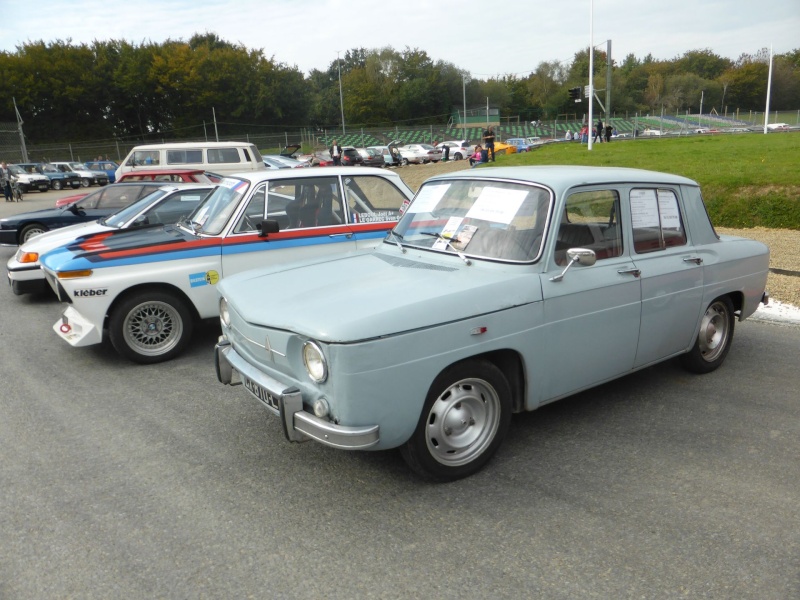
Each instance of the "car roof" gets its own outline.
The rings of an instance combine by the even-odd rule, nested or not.
[[[233,174],[228,177],[241,179],[256,183],[269,180],[307,178],[327,177],[339,175],[350,176],[359,174],[389,178],[403,183],[398,174],[390,170],[378,169],[367,167],[347,166],[345,167],[326,167],[322,169],[303,169],[269,170],[251,171]]]
[[[538,183],[548,186],[557,193],[578,185],[598,185],[618,183],[651,184],[656,183],[676,185],[687,185],[698,186],[697,182],[684,177],[667,173],[630,168],[555,165],[557,166],[530,166],[483,168],[476,172],[471,170],[459,171],[432,177],[426,183],[436,180],[455,179],[494,179]]]
[[[200,169],[175,169],[171,168],[155,169],[143,169],[137,168],[127,172],[137,175],[158,175],[181,174],[204,174],[206,170]]]

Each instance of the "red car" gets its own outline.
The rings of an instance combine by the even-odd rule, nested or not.
[[[118,178],[117,182],[146,181],[159,181],[177,183],[183,182],[194,183],[217,183],[219,180],[218,176],[206,172],[202,170],[192,169],[136,169],[136,170],[124,173]]]

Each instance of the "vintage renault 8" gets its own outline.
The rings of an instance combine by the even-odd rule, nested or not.
[[[684,177],[634,169],[559,166],[497,168],[450,173],[426,180],[398,223],[376,250],[254,270],[225,279],[218,288],[223,335],[215,349],[216,372],[221,383],[242,386],[279,418],[288,441],[314,440],[334,448],[368,450],[399,448],[410,468],[428,479],[446,481],[468,476],[482,468],[501,444],[513,413],[524,412],[676,356],[691,372],[708,373],[721,366],[731,348],[736,320],[744,320],[768,299],[766,284],[770,250],[760,242],[716,234],[705,209],[698,183]]]

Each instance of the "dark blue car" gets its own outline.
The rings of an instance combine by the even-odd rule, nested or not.
[[[46,231],[84,222],[93,221],[111,214],[163,186],[163,181],[139,181],[132,183],[123,183],[106,186],[65,207],[28,212],[0,219],[0,245],[21,245],[31,238]]]
[[[115,172],[119,166],[116,162],[108,160],[99,160],[97,161],[89,161],[85,163],[89,170],[94,171],[101,171],[107,174],[110,183],[115,183]]]

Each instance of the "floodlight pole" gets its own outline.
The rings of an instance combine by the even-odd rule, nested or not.
[[[592,150],[593,142],[592,127],[593,129],[593,96],[594,92],[593,83],[593,52],[594,48],[593,39],[593,0],[590,0],[590,27],[589,60],[589,91],[588,98],[589,102],[588,123],[589,131],[587,148],[590,152]]]
[[[340,51],[337,51],[337,63],[339,84],[340,98],[341,117],[342,125],[342,135],[346,135],[343,107],[343,95],[341,77],[341,72],[339,55]]]
[[[768,76],[766,103],[765,111],[764,128],[763,132],[767,135],[768,131],[769,111],[770,107],[771,85],[772,76],[773,60],[773,55],[772,44],[770,47],[770,58]]]
[[[462,73],[462,83],[463,101],[463,105],[464,115],[462,125],[462,133],[464,137],[466,134],[467,119],[466,106],[466,91],[465,93],[466,76]]]
[[[27,152],[22,125],[23,125],[23,121],[15,101],[15,98],[11,97],[13,102],[15,111],[17,118],[19,136],[20,136],[21,151],[23,162],[28,162],[28,157]]]

